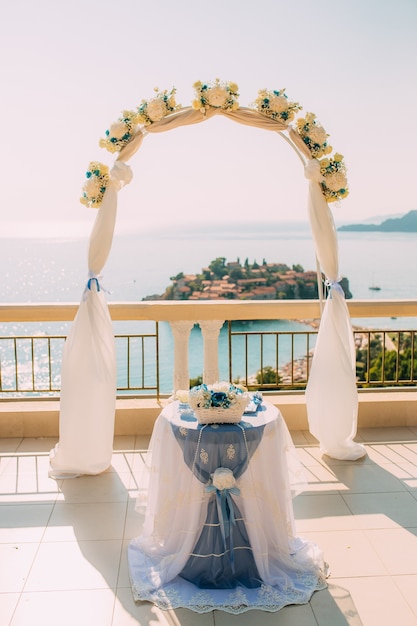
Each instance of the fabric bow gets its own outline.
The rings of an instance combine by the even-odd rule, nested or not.
[[[344,292],[341,286],[338,281],[334,281],[326,280],[325,282],[326,286],[330,289],[330,299],[332,296],[332,291],[334,290],[344,297]]]
[[[230,555],[230,559],[232,571],[234,574],[234,555],[233,540],[232,525],[236,524],[233,501],[231,495],[240,495],[240,489],[236,487],[227,488],[220,490],[213,485],[208,485],[206,488],[206,493],[215,492],[217,508],[220,525],[224,548],[226,551],[227,547],[226,539],[229,538]]]

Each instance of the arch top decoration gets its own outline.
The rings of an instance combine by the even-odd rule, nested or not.
[[[276,90],[260,90],[256,99],[250,107],[240,107],[238,100],[238,86],[234,83],[217,80],[206,83],[199,81],[194,84],[195,96],[191,106],[184,107],[176,102],[176,89],[161,91],[156,88],[154,96],[148,100],[143,100],[135,110],[123,110],[118,119],[110,125],[99,145],[112,153],[118,153],[116,161],[127,162],[138,150],[147,134],[164,132],[183,126],[198,124],[220,114],[238,123],[278,133],[289,143],[299,156],[304,166],[311,159],[318,159],[316,177],[326,201],[333,202],[346,198],[349,193],[346,172],[346,167],[341,154],[335,153],[331,156],[333,149],[328,140],[329,136],[314,114],[308,111],[304,117],[297,116],[302,109],[298,102],[290,101],[284,89]],[[86,206],[98,208],[101,204],[110,178],[108,166],[98,162],[92,162],[89,167],[81,201]]]
[[[84,474],[97,474],[109,468],[112,454],[116,393],[116,358],[112,325],[104,289],[100,289],[101,273],[110,252],[116,219],[118,191],[132,180],[132,171],[127,163],[140,147],[146,135],[206,121],[216,115],[221,115],[241,124],[276,132],[290,144],[301,160],[308,183],[308,213],[320,275],[324,271],[329,291],[323,310],[306,393],[307,413],[310,431],[319,441],[322,452],[334,458],[355,460],[365,455],[365,447],[355,442],[358,405],[353,334],[343,291],[340,286],[337,238],[329,203],[341,200],[348,195],[346,168],[341,154],[332,152],[326,131],[311,112],[300,118],[301,105],[289,100],[284,90],[261,90],[252,106],[243,108],[238,104],[238,85],[217,79],[211,83],[194,83],[195,98],[191,106],[183,107],[176,102],[176,90],[155,92],[153,99],[145,100],[133,111],[123,111],[99,142],[101,146],[117,156],[111,168],[98,161],[90,162],[81,200],[84,205],[98,209],[90,239],[88,254],[88,279],[77,314],[65,343],[61,369],[60,436],[58,444],[50,453],[51,476],[64,478]]]

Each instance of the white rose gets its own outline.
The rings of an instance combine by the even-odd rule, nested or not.
[[[160,98],[156,98],[152,100],[147,104],[146,112],[151,121],[154,122],[162,120],[166,114],[166,105]]]
[[[334,192],[336,192],[342,189],[345,189],[347,185],[347,180],[345,175],[341,172],[333,172],[325,177],[325,184],[328,189]]]
[[[182,403],[188,403],[189,399],[189,394],[188,390],[178,390],[175,395],[177,400]]]
[[[121,139],[126,133],[128,131],[127,127],[125,123],[121,121],[119,121],[112,124],[109,129],[110,137],[113,137],[117,139]]]
[[[319,126],[314,126],[308,132],[308,136],[312,141],[312,142],[321,146],[321,145],[325,144],[327,139],[327,135],[323,127]]]
[[[214,107],[222,107],[226,102],[228,97],[226,89],[219,86],[215,86],[207,90],[207,99],[209,104]]]
[[[228,382],[217,382],[212,385],[212,387],[213,391],[218,392],[222,392],[226,393],[230,390],[229,389],[230,386]]]
[[[278,113],[280,113],[288,109],[288,99],[283,96],[274,96],[269,99],[269,107],[271,111]]]
[[[87,194],[88,197],[95,197],[99,195],[100,191],[102,185],[99,180],[96,176],[92,176],[86,181],[84,185],[84,189]]]
[[[230,489],[236,486],[236,482],[233,473],[230,469],[222,467],[216,469],[212,476],[212,482],[214,487],[220,491],[226,489]]]

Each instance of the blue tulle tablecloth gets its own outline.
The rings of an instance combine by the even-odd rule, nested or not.
[[[287,604],[300,604],[308,602],[313,592],[326,586],[323,555],[317,546],[296,536],[291,498],[304,488],[304,477],[289,432],[278,409],[269,403],[263,403],[257,412],[245,415],[239,424],[200,425],[189,409],[181,409],[177,402],[167,405],[160,415],[155,425],[137,504],[138,509],[145,508],[145,519],[142,531],[131,541],[128,552],[129,569],[135,601],[147,600],[164,609],[183,607],[202,613],[217,609],[236,614],[256,608],[275,612]]]

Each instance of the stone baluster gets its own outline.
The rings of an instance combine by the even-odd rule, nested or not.
[[[224,320],[204,320],[198,322],[202,332],[203,339],[204,359],[203,382],[207,384],[211,384],[219,380],[218,347],[218,342],[220,331],[224,323]]]
[[[194,325],[194,321],[183,320],[178,321],[170,321],[170,325],[172,330],[174,341],[174,372],[173,381],[174,387],[173,391],[189,388],[189,367],[188,354],[190,333]]]

